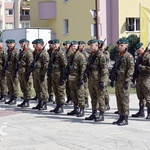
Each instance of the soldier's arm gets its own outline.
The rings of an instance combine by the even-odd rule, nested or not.
[[[134,59],[132,55],[129,55],[127,58],[127,66],[126,79],[125,81],[128,82],[130,82],[134,72],[134,65],[135,67]]]
[[[62,52],[60,53],[59,54],[60,62],[62,66],[62,70],[64,70],[67,65],[67,60],[66,55]]]
[[[48,67],[49,59],[49,55],[46,51],[43,55],[43,60],[42,58],[43,63],[42,61],[43,67],[41,71],[41,74],[44,75],[46,74]]]
[[[141,68],[144,72],[145,71],[150,72],[150,53],[147,57],[146,65],[142,65]]]
[[[28,51],[27,54],[27,68],[29,68],[29,67],[33,61],[34,57],[33,59],[33,52],[32,51]]]

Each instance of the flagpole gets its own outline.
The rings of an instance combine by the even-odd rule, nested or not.
[[[141,41],[141,3],[139,3],[139,11],[140,23],[140,43]]]

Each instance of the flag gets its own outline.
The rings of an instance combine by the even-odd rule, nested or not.
[[[146,46],[147,48],[147,46],[150,41],[150,8],[145,8],[147,7],[140,6],[140,42],[142,42],[145,48]]]

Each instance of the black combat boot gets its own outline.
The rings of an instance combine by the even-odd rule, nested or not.
[[[54,101],[53,95],[49,95],[48,102],[53,103]]]
[[[57,104],[55,108],[52,110],[50,110],[50,112],[54,112],[58,110],[59,109],[59,105]]]
[[[36,109],[40,110],[42,101],[40,100],[39,100],[37,105],[34,107],[32,107],[32,109]]]
[[[58,114],[63,113],[64,112],[63,105],[64,104],[58,104],[58,109],[55,110],[55,113]]]
[[[17,98],[13,96],[12,96],[9,101],[5,102],[5,104],[13,105],[16,104],[16,100]]]
[[[128,125],[128,116],[124,116],[123,114],[122,119],[118,124],[120,126]]]
[[[81,107],[79,113],[78,112],[77,117],[83,117],[84,115],[84,107]]]
[[[29,100],[33,100],[37,101],[38,98],[37,95],[31,99]]]
[[[150,107],[147,107],[147,117],[144,119],[150,119]]]
[[[39,110],[47,110],[47,102],[43,101],[41,102],[41,106]]]
[[[106,111],[110,110],[110,107],[109,102],[106,102],[105,107],[106,105]]]
[[[89,103],[87,97],[85,100],[85,107],[88,108],[89,107]]]
[[[2,95],[0,99],[0,102],[6,102],[6,96],[4,96]]]
[[[119,114],[119,111],[115,111],[114,114]]]
[[[9,104],[13,99],[13,96],[11,96],[9,101],[5,101],[5,104]]]
[[[135,114],[132,114],[131,117],[145,117],[144,108],[144,106],[140,106],[140,107],[139,111]]]
[[[122,116],[121,114],[118,120],[113,122],[112,124],[114,125],[118,125],[118,122],[119,124],[122,120]]]
[[[88,117],[85,118],[85,120],[94,120],[95,119],[97,114],[97,110],[92,110],[92,114]]]
[[[24,107],[29,107],[29,100],[24,100],[22,103],[17,105],[19,107],[26,108]]]
[[[94,122],[104,121],[104,112],[100,111],[99,116],[97,118],[96,116],[94,120],[96,121]]]
[[[74,110],[70,112],[67,113],[67,115],[71,115],[72,116],[80,114],[79,113],[79,108],[78,107],[74,107]]]

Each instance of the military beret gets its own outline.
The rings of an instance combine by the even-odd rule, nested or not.
[[[98,44],[103,44],[105,42],[102,40],[98,40]]]
[[[64,43],[63,41],[63,46],[68,45],[66,44],[71,44],[71,42],[69,41],[65,41]]]
[[[49,44],[53,44],[53,40],[49,40],[48,42]]]
[[[4,42],[7,43],[15,43],[15,40],[13,39],[8,39]]]
[[[86,42],[84,41],[78,41],[78,44],[86,44]]]
[[[0,39],[0,43],[4,42],[2,41],[4,40]]]
[[[93,39],[89,40],[87,44],[90,45],[94,43],[97,43],[99,41],[96,39]]]
[[[60,43],[59,39],[54,39],[51,41],[54,41],[50,44]]]
[[[135,45],[134,49],[135,51],[142,47],[143,45],[143,43],[139,43]]]
[[[36,44],[35,41],[37,40],[33,40],[32,43],[32,44]]]
[[[30,42],[26,39],[22,39],[18,42],[20,43],[27,42],[29,43]]]
[[[73,41],[72,40],[70,44],[73,45],[78,44],[78,42],[74,40]]]
[[[128,38],[123,38],[125,37],[121,38],[115,43],[118,44],[128,44],[130,42],[126,39]]]
[[[33,44],[44,43],[43,39],[39,39],[41,38],[37,39],[33,42],[36,42]]]

